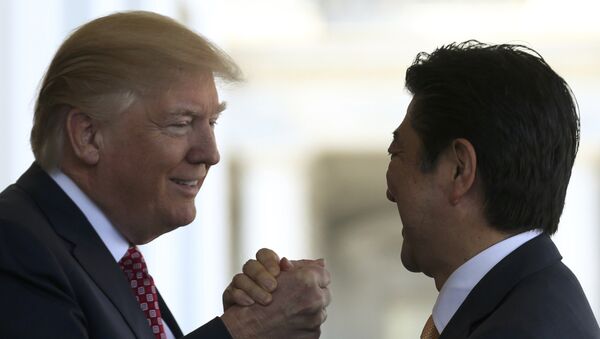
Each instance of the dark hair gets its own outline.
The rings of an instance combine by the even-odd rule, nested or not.
[[[477,174],[484,192],[484,211],[489,224],[502,231],[512,233],[539,228],[549,235],[556,232],[563,208],[567,188],[579,143],[579,119],[576,101],[567,83],[555,73],[536,51],[521,45],[488,45],[473,40],[442,46],[430,54],[420,53],[406,73],[406,87],[414,96],[410,123],[421,138],[423,145],[421,165],[424,172],[435,167],[439,155],[455,138],[465,138],[471,142],[477,154]]]

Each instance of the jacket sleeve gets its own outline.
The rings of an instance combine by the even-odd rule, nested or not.
[[[223,322],[219,317],[215,317],[214,319],[187,335],[182,338],[186,339],[233,339],[229,333]]]

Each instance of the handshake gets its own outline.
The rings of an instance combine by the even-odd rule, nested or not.
[[[280,260],[276,253],[268,249],[260,249],[256,255],[256,260],[249,260],[243,267],[243,273],[236,274],[223,294],[224,314],[220,317],[234,339],[247,339],[251,338],[272,339],[291,338],[305,339],[319,338],[321,332],[320,327],[327,318],[326,308],[332,299],[328,286],[331,280],[330,274],[325,268],[324,259],[291,261],[285,258]]]

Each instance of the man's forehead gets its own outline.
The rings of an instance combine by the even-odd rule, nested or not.
[[[217,115],[226,109],[226,102],[219,102],[218,95],[212,78],[187,76],[171,82],[167,87],[162,90],[153,91],[150,95],[146,96],[147,104],[159,108],[157,111],[163,114],[174,115],[192,115],[196,116],[203,115]]]

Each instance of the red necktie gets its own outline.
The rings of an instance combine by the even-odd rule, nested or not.
[[[130,285],[135,297],[139,303],[141,308],[145,315],[156,339],[167,339],[159,307],[157,291],[152,278],[148,273],[147,267],[144,259],[138,248],[136,246],[130,247],[119,263],[120,267],[130,281]]]

